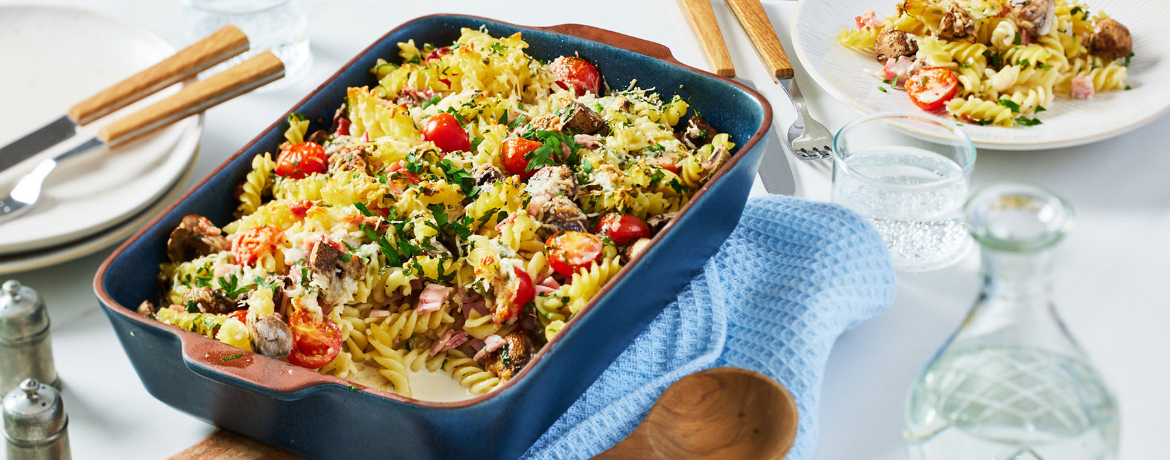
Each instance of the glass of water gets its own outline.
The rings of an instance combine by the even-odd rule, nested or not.
[[[250,47],[249,51],[209,69],[200,75],[201,79],[231,67],[265,50],[272,51],[285,65],[285,77],[262,87],[257,91],[270,91],[287,86],[306,73],[311,63],[311,57],[307,32],[307,14],[300,0],[180,0],[186,7],[185,21],[187,34],[191,40],[198,40],[229,24],[239,27],[249,37]]]
[[[854,210],[870,220],[882,236],[889,249],[895,269],[905,272],[918,272],[941,269],[962,259],[973,244],[961,220],[962,207],[968,196],[971,176],[977,153],[969,137],[953,122],[927,114],[911,113],[879,113],[854,120],[839,131],[834,140],[833,156],[834,160],[832,200]],[[896,132],[890,123],[898,123],[909,129],[913,136]]]

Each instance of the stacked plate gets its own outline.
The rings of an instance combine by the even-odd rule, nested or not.
[[[97,149],[63,162],[46,180],[41,201],[28,213],[15,220],[0,224],[0,274],[29,270],[82,257],[112,245],[131,235],[172,201],[182,189],[196,158],[203,121],[199,114],[114,149]],[[138,26],[81,9],[16,5],[0,7],[0,62],[17,72],[0,72],[0,145],[6,144],[62,115],[73,104],[173,54],[175,49],[160,37]],[[80,129],[75,139],[56,146],[0,174],[0,191],[7,191],[38,162],[93,136],[103,123],[116,120],[178,90],[171,88]]]

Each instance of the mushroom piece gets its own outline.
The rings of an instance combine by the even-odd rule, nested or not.
[[[542,239],[546,239],[553,234],[560,231],[576,231],[587,232],[587,217],[576,203],[563,195],[557,195],[540,205],[537,211],[536,219],[543,225],[536,231]]]
[[[1049,33],[1056,21],[1055,5],[1054,0],[1025,0],[1012,2],[1012,14],[1016,23],[1022,31],[1026,31],[1035,37],[1043,36]]]
[[[229,297],[221,291],[208,287],[195,287],[183,293],[182,300],[185,304],[193,303],[201,313],[222,314],[230,313],[238,309],[237,302]]]
[[[626,247],[622,254],[625,259],[626,264],[627,263],[634,258],[648,247],[651,241],[651,238],[640,238]]]
[[[153,303],[148,300],[145,300],[137,307],[136,312],[141,315],[146,316],[154,315],[157,311],[157,309]]]
[[[696,114],[691,116],[684,128],[675,132],[675,137],[681,142],[689,148],[694,149],[710,143],[717,131],[700,116]]]
[[[731,155],[725,146],[719,146],[714,148],[711,154],[700,161],[700,165],[704,173],[704,180],[708,179],[724,165],[729,161]]]
[[[330,154],[328,160],[329,164],[329,168],[331,172],[345,171],[358,172],[362,174],[368,174],[368,164],[365,159],[363,150],[357,146],[345,146],[339,150]]]
[[[905,32],[897,30],[892,30],[881,33],[876,39],[875,48],[876,58],[878,62],[885,64],[890,59],[895,59],[902,56],[914,56],[918,49],[916,42]]]
[[[974,19],[970,13],[956,2],[953,1],[947,5],[946,9],[936,33],[937,37],[949,40],[960,41],[974,41],[975,37],[975,23]]]
[[[523,332],[517,331],[508,334],[504,338],[505,343],[500,349],[493,352],[485,359],[485,369],[495,373],[503,381],[508,381],[528,363],[534,351],[534,345],[531,337]]]
[[[334,247],[327,241],[321,241],[314,246],[309,258],[309,270],[314,273],[328,280],[328,287],[323,293],[326,303],[335,306],[339,304],[346,292],[345,280],[356,280],[364,274],[365,265],[361,258],[352,254],[346,253]]]
[[[251,333],[252,344],[255,351],[265,356],[277,359],[285,359],[291,351],[293,344],[290,327],[276,315],[266,315],[254,319],[248,326]]]
[[[578,102],[574,102],[571,106],[567,107],[568,114],[563,126],[575,133],[588,134],[593,134],[602,130],[605,126],[605,122],[601,115],[592,109]]]
[[[1102,19],[1096,23],[1094,31],[1088,38],[1087,44],[1090,53],[1108,61],[1128,56],[1133,50],[1132,38],[1128,29],[1118,21],[1111,19]]]
[[[167,255],[171,262],[182,262],[230,249],[230,243],[222,235],[220,229],[203,216],[193,214],[185,216],[180,224],[171,234],[167,243]]]
[[[485,163],[472,170],[471,174],[474,178],[477,186],[484,187],[489,186],[504,178],[504,174],[497,168],[489,164]]]
[[[564,195],[571,199],[576,197],[579,191],[578,184],[572,170],[568,167],[563,165],[544,166],[534,173],[529,179],[525,189],[531,197],[546,196],[550,198],[559,195]]]

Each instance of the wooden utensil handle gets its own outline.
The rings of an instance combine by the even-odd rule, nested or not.
[[[735,77],[735,70],[730,56],[712,7],[709,0],[678,0],[694,34],[700,43],[703,52],[709,66],[715,74],[726,77]]]
[[[68,112],[68,116],[79,124],[83,125],[128,105],[173,84],[190,77],[249,49],[249,42],[243,31],[232,25],[228,25],[160,62],[126,79],[71,107]]]
[[[262,444],[226,430],[216,429],[211,435],[181,452],[169,458],[168,460],[304,460],[297,456]]]
[[[186,86],[179,92],[146,108],[102,128],[98,135],[100,139],[108,144],[115,144],[150,132],[191,115],[202,111],[284,76],[284,68],[282,63],[271,51],[265,51],[238,65],[204,80]]]
[[[744,30],[760,58],[774,77],[784,79],[794,77],[793,68],[772,24],[759,0],[725,0]]]

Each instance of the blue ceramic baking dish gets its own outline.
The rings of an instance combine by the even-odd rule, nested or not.
[[[677,93],[691,102],[715,128],[728,133],[739,148],[731,160],[654,240],[652,246],[631,263],[513,379],[489,395],[454,403],[421,402],[371,388],[353,387],[350,382],[254,354],[226,361],[221,358],[240,353],[236,348],[140,316],[133,310],[142,300],[159,298],[158,267],[163,260],[167,238],[185,214],[202,214],[220,226],[232,221],[234,187],[244,179],[254,155],[275,150],[282,140],[281,120],[277,121],[113,253],[96,273],[95,291],[139,377],[153,397],[202,420],[306,457],[324,459],[394,458],[406,459],[517,458],[562,414],[696,274],[727,237],[739,219],[765,146],[763,140],[771,124],[771,107],[758,93],[730,80],[680,64],[663,45],[588,26],[525,27],[478,17],[453,15],[419,17],[392,30],[352,60],[324,84],[289,110],[326,125],[345,98],[346,87],[377,84],[369,71],[378,58],[396,59],[399,41],[442,44],[456,41],[462,28],[486,27],[493,35],[523,34],[532,55],[543,60],[577,53],[595,62],[610,87],[625,88],[633,78],[644,88],[656,88],[666,99]]]

